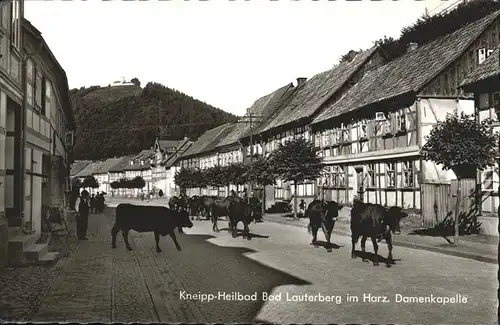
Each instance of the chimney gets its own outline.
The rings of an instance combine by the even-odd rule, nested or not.
[[[410,42],[407,46],[407,53],[408,53],[414,50],[418,47],[418,44],[413,42]]]
[[[302,85],[306,82],[307,78],[301,77],[299,78],[297,78],[297,86],[301,86]]]

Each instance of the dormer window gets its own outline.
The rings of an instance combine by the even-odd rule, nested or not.
[[[144,166],[144,161],[142,159],[140,162],[141,167],[143,164]]]

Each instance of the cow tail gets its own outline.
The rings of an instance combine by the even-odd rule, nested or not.
[[[313,233],[312,232],[312,228],[311,223],[309,223],[307,229],[309,234]]]

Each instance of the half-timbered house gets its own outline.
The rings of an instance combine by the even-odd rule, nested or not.
[[[338,101],[330,105],[311,122],[315,144],[321,148],[330,173],[318,182],[325,190],[326,197],[342,202],[351,202],[356,194],[367,202],[391,206],[396,205],[408,208],[422,209],[425,218],[443,218],[447,211],[440,211],[444,206],[436,203],[440,185],[447,184],[455,177],[451,171],[444,171],[440,166],[420,159],[419,151],[432,127],[448,113],[455,111],[473,112],[473,102],[470,95],[457,88],[464,77],[479,65],[479,53],[492,51],[499,42],[500,30],[499,11],[425,45],[409,44],[407,53],[400,57],[369,72]]]
[[[492,128],[499,136],[499,146],[500,144],[500,47],[499,45],[491,54],[483,50],[480,60],[486,60],[464,79],[461,85],[465,92],[470,92],[474,93],[474,98],[476,118],[478,123],[488,118],[492,120]],[[494,166],[489,167],[483,171],[478,171],[477,180],[477,189],[481,195],[480,216],[478,221],[482,224],[481,229],[484,234],[498,236],[498,226],[499,188],[499,165],[497,160]]]
[[[303,136],[312,140],[309,124],[322,108],[337,101],[340,97],[361,79],[364,74],[380,65],[384,62],[384,58],[376,46],[368,50],[358,53],[351,61],[341,63],[329,70],[315,75],[309,81],[304,78],[298,78],[296,87],[288,93],[273,114],[252,130],[252,147],[262,146],[266,155],[277,148],[278,143],[283,143],[288,139],[297,136]],[[274,192],[274,199],[289,199],[293,194],[294,186],[278,180]],[[316,193],[315,188],[315,179],[298,186],[298,196],[311,200]],[[241,138],[242,145],[250,146],[250,132]],[[273,200],[265,200],[271,205]]]

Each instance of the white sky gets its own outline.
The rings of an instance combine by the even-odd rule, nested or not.
[[[386,35],[398,38],[402,28],[415,22],[427,7],[430,11],[439,6],[438,11],[450,5],[452,1],[431,0],[373,1],[352,2],[343,0],[336,1],[288,0],[271,1],[267,0],[235,1],[224,0],[192,1],[175,0],[127,1],[116,0],[58,1],[25,0],[25,16],[39,30],[68,75],[70,88],[95,85],[106,86],[116,80],[138,78],[143,86],[150,81],[155,81],[229,112],[240,115],[257,99],[300,77],[310,77],[329,68],[338,61],[339,57],[351,49],[365,49],[372,46],[374,41]]]

